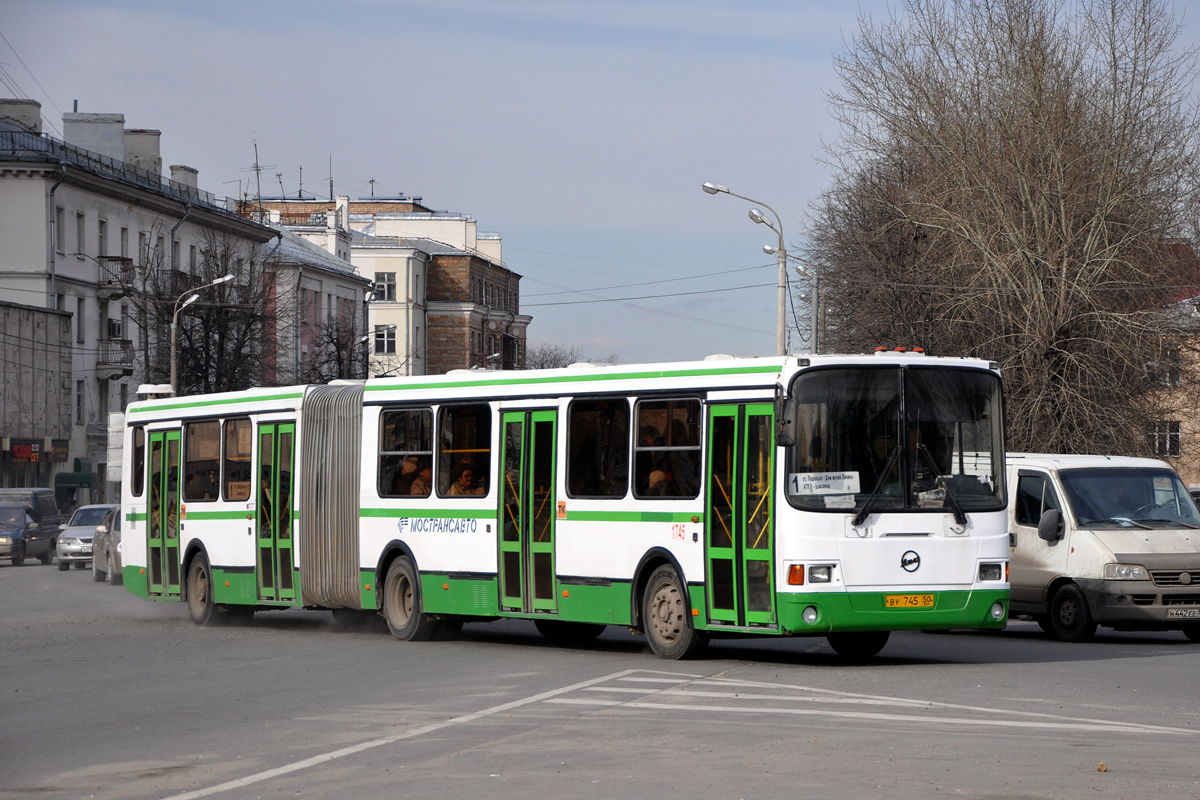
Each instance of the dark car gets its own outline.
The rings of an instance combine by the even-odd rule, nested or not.
[[[122,525],[121,506],[112,506],[105,519],[95,530],[93,541],[92,573],[94,582],[106,581],[113,584],[122,584],[121,539],[121,531]]]
[[[0,502],[0,558],[9,557],[14,566],[22,566],[27,556],[41,558],[43,564],[48,564],[55,553],[51,547],[53,538],[49,532],[42,530],[40,525],[34,520],[30,509],[20,504]]]
[[[26,531],[24,549],[21,554],[23,562],[24,557],[38,557],[43,564],[50,564],[54,558],[57,538],[62,519],[58,509],[53,489],[32,487],[30,488],[8,488],[0,489],[0,504],[22,506],[37,526]]]
[[[115,506],[108,504],[83,505],[75,511],[70,520],[62,529],[58,536],[56,549],[60,571],[67,571],[73,563],[80,569],[86,568],[93,561],[93,540],[97,527],[102,524]]]

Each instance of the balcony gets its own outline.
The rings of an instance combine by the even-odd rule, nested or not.
[[[132,376],[135,353],[132,341],[127,339],[101,339],[99,343],[96,370],[96,374],[99,379],[109,379]]]
[[[135,273],[132,259],[127,257],[107,256],[101,256],[97,260],[99,266],[98,297],[102,300],[113,300],[124,296],[133,283]]]

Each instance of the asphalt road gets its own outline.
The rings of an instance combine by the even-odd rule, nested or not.
[[[377,798],[859,797],[918,798],[940,795],[971,798],[1200,797],[1200,647],[1178,634],[1099,633],[1096,642],[1072,646],[1051,640],[1031,623],[1015,622],[1003,633],[895,634],[878,659],[853,666],[840,661],[822,639],[716,641],[699,661],[665,662],[652,656],[643,639],[616,627],[585,647],[560,647],[543,640],[528,622],[468,624],[453,641],[402,644],[377,624],[358,631],[335,630],[329,612],[261,612],[245,627],[196,628],[182,604],[141,601],[120,588],[92,582],[90,572],[35,565],[0,567],[0,798],[256,797]]]

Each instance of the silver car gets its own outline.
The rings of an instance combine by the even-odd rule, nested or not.
[[[121,533],[122,523],[120,506],[114,506],[105,519],[95,530],[92,565],[93,580],[98,582],[105,581],[114,584],[119,584],[123,581],[121,555]]]
[[[62,529],[57,538],[57,553],[59,569],[65,572],[73,562],[79,569],[83,569],[92,562],[93,540],[97,526],[102,524],[109,513],[116,506],[109,504],[83,505],[75,511],[70,520]]]

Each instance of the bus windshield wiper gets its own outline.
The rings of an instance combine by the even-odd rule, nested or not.
[[[943,489],[946,499],[949,503],[952,509],[955,521],[959,525],[965,527],[967,524],[967,519],[962,507],[957,498],[951,490],[949,483],[949,478],[943,484]],[[938,475],[940,471],[932,456],[924,444],[917,442],[917,451],[921,454],[934,475]]]
[[[852,520],[852,525],[856,527],[861,526],[869,515],[875,502],[882,492],[890,468],[897,460],[902,447],[898,444],[890,453],[881,471],[874,488],[861,509]]]

